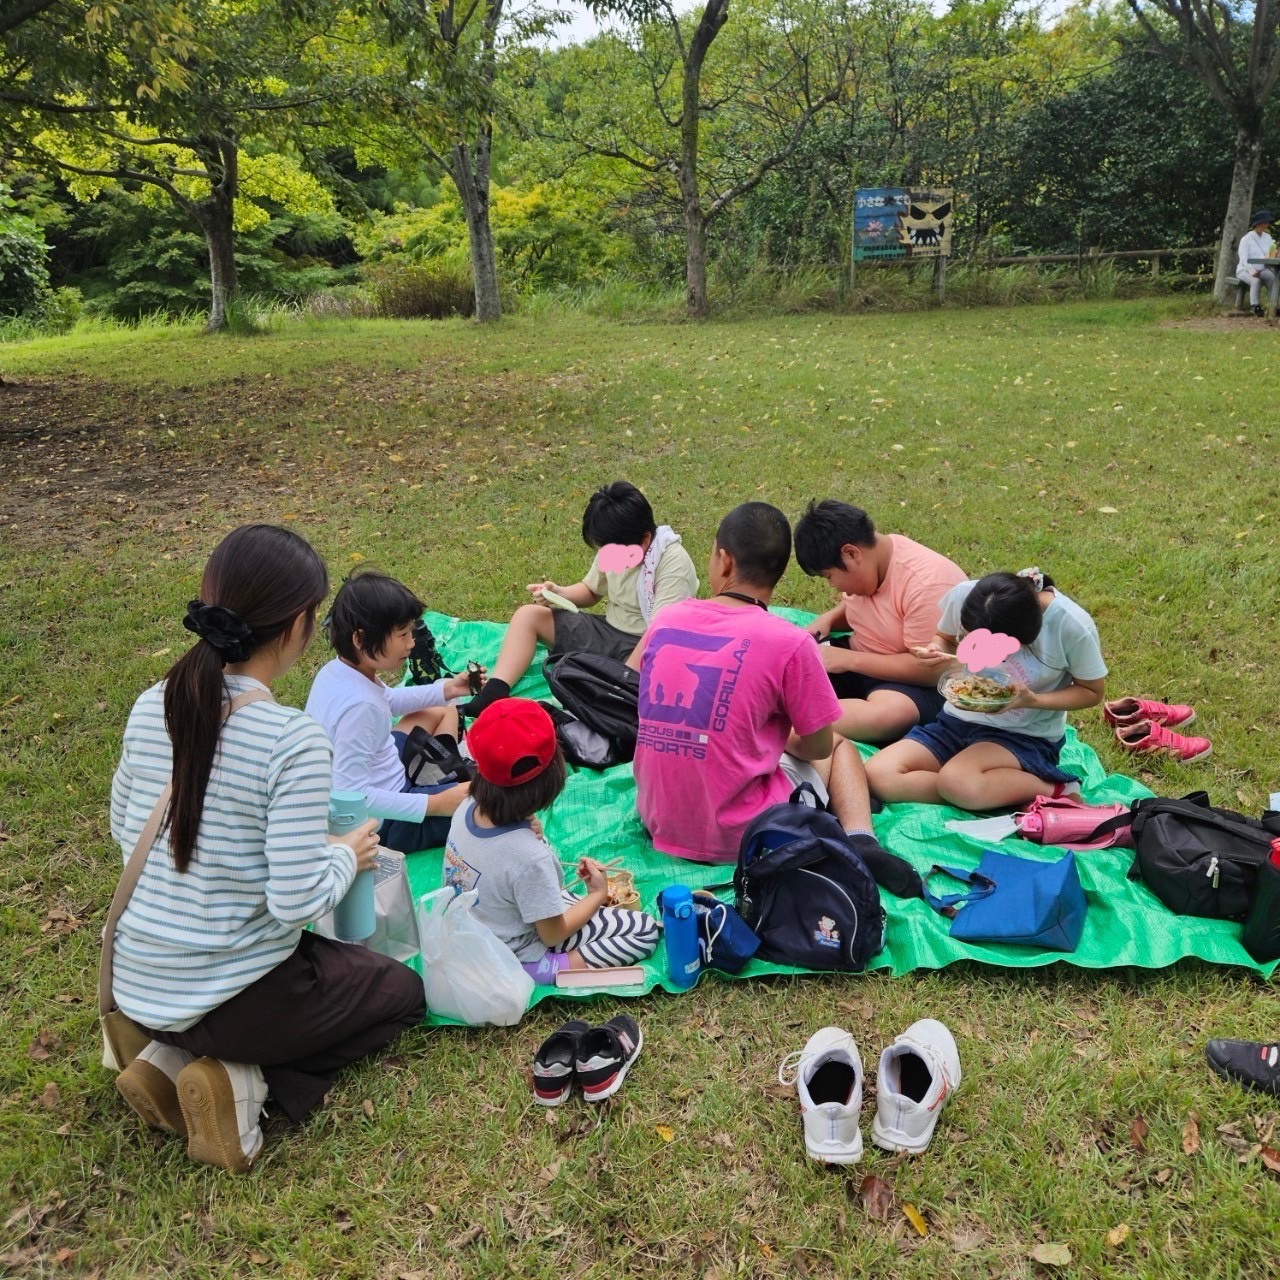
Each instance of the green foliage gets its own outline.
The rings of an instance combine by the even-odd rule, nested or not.
[[[39,227],[31,219],[9,210],[4,190],[0,187],[0,316],[20,316],[37,309],[49,290],[49,275],[46,263],[48,249]]]
[[[225,323],[221,331],[230,337],[256,336],[268,332],[271,327],[271,306],[268,300],[241,290],[227,298],[225,313]]]
[[[117,176],[67,175],[65,185],[7,170],[22,199],[18,210],[43,230],[50,283],[79,288],[92,314],[119,318],[188,313],[207,297],[208,254],[198,216],[210,193],[209,136],[232,138],[238,162],[233,213],[240,289],[291,306],[324,293],[317,308],[359,313],[361,263],[423,266],[435,281],[383,284],[395,297],[430,294],[427,310],[457,307],[448,282],[471,267],[467,230],[456,188],[445,178],[453,140],[497,128],[488,209],[505,301],[552,294],[547,306],[661,313],[640,295],[663,298],[686,270],[681,205],[669,167],[680,108],[678,47],[670,24],[650,19],[565,49],[519,43],[541,19],[507,15],[491,66],[481,48],[487,2],[458,12],[471,26],[455,47],[406,0],[356,12],[333,0],[280,8],[266,0],[66,0],[7,34],[0,83],[19,97],[107,94],[130,111],[98,118],[27,108],[12,153],[31,161],[34,150]],[[841,48],[857,50],[853,86],[803,131],[792,155],[716,215],[708,245],[711,294],[736,314],[846,306],[852,187],[920,181],[957,188],[956,254],[1210,243],[1231,172],[1232,128],[1199,81],[1134,48],[1133,26],[1105,4],[1069,7],[1046,18],[1010,0],[867,0],[854,8],[823,0],[734,0],[733,16],[710,48],[699,115],[703,205],[732,189],[792,128],[805,94],[814,94]],[[974,302],[1077,291],[1073,284],[1000,275],[972,284]],[[17,313],[5,290],[31,297],[30,278],[0,268],[0,312]],[[1264,158],[1260,192],[1280,186],[1280,165]],[[28,226],[0,254],[33,254]],[[58,53],[39,68],[29,55],[41,42]],[[914,287],[875,286],[914,306]],[[123,166],[150,177],[152,186],[120,177]],[[686,41],[697,13],[681,18]]]
[[[112,191],[74,209],[74,221],[66,236],[65,257],[79,268],[63,278],[83,289],[89,309],[95,314],[131,320],[156,313],[184,315],[207,304],[208,284],[207,248],[203,237],[172,204],[140,200],[123,191]],[[348,280],[356,269],[345,221],[333,213],[297,215],[270,209],[266,221],[239,236],[237,254],[241,286],[247,293],[291,303]]]
[[[78,288],[64,286],[51,291],[42,302],[38,311],[42,326],[46,332],[55,334],[64,333],[74,328],[79,321],[84,311],[82,294]]]
[[[475,309],[474,287],[469,274],[465,270],[444,266],[430,267],[405,263],[385,263],[369,269],[368,276],[377,313],[388,318],[404,319],[415,318],[447,319],[451,316],[471,316]]]
[[[501,277],[512,292],[526,293],[546,288],[599,282],[631,266],[634,257],[627,239],[609,226],[609,216],[592,193],[566,183],[538,183],[527,189],[497,186],[490,192],[490,220]],[[469,261],[467,229],[460,199],[451,186],[428,208],[399,207],[390,214],[374,214],[367,226],[355,230],[355,246],[367,262],[376,263],[395,258],[452,269],[466,267]]]
[[[1066,252],[1093,245],[1114,249],[1211,244],[1217,237],[1225,193],[1231,185],[1235,128],[1199,80],[1140,47],[1130,47],[1105,74],[1083,80],[1010,121],[1005,132],[1004,162],[994,173],[984,195],[1015,251]],[[1272,192],[1280,181],[1280,160],[1265,152],[1258,190]],[[1272,106],[1271,124],[1280,124],[1277,108]]]

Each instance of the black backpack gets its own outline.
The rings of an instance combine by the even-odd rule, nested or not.
[[[409,683],[413,685],[426,685],[454,674],[444,663],[432,632],[420,618],[413,625],[414,646],[408,658],[409,674]]]
[[[540,700],[539,705],[546,711],[554,726],[557,741],[568,763],[597,770],[604,770],[620,762],[616,749],[610,740],[552,703]]]
[[[884,944],[885,919],[876,882],[833,815],[802,803],[788,802],[771,806],[758,816],[744,832],[734,876],[735,908],[761,941],[759,956],[772,961],[814,969],[859,972]]]
[[[622,662],[607,656],[589,652],[571,652],[551,655],[544,664],[543,672],[552,693],[570,715],[610,741],[616,754],[616,763],[631,761],[635,753],[638,724],[639,674]]]
[[[1142,879],[1168,909],[1179,914],[1234,920],[1246,919],[1260,868],[1268,857],[1272,840],[1280,833],[1280,814],[1269,812],[1259,821],[1209,804],[1207,793],[1199,790],[1179,799],[1154,798],[1137,801],[1130,812],[1136,856],[1128,874],[1131,879]]]

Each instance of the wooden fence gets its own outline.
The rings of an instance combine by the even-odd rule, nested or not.
[[[1212,260],[1217,255],[1218,245],[1207,246],[1116,251],[1102,251],[1097,246],[1081,250],[1076,253],[992,257],[978,260],[980,265],[995,267],[1001,266],[1055,264],[1075,264],[1080,271],[1095,267],[1102,262],[1118,260],[1149,261],[1152,280],[1160,278],[1163,258],[1208,257]]]

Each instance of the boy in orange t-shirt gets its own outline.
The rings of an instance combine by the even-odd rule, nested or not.
[[[878,744],[897,740],[911,727],[934,720],[944,704],[936,689],[937,670],[920,662],[910,651],[931,644],[938,628],[941,597],[968,577],[961,568],[939,553],[899,534],[879,534],[865,511],[840,501],[811,502],[794,529],[795,559],[808,576],[822,576],[841,595],[838,604],[812,622],[808,629],[821,642],[834,631],[850,631],[848,636],[820,645],[823,662],[843,710],[835,730],[854,740]]]

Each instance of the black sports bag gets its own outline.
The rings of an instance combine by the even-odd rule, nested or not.
[[[547,712],[555,728],[556,738],[568,763],[597,770],[605,770],[620,762],[613,743],[606,737],[575,718],[560,707],[550,702],[541,701],[537,704]]]
[[[570,715],[609,740],[616,754],[616,763],[631,761],[635,753],[638,724],[639,674],[621,662],[604,655],[587,652],[570,652],[550,656],[543,665],[543,672],[552,693]]]
[[[1209,804],[1207,793],[1199,790],[1179,799],[1154,798],[1137,801],[1125,821],[1131,817],[1136,856],[1128,874],[1131,879],[1142,879],[1161,901],[1174,913],[1232,920],[1246,919],[1260,868],[1268,856],[1272,840],[1280,834],[1280,813],[1267,812],[1260,821]]]

